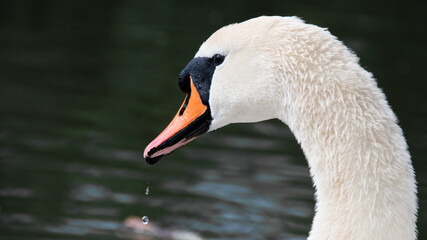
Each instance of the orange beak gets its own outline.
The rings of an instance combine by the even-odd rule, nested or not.
[[[149,164],[154,164],[162,157],[172,152],[182,146],[193,140],[198,136],[208,131],[211,120],[210,110],[207,106],[203,104],[199,94],[195,86],[191,77],[190,78],[190,93],[188,93],[178,112],[170,123],[163,132],[152,141],[144,150],[144,157]]]

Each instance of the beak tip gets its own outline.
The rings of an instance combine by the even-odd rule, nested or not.
[[[146,148],[143,154],[144,159],[145,159],[149,158],[147,148]]]
[[[159,159],[159,157],[156,157],[152,158],[149,154],[149,153],[152,148],[151,143],[145,148],[143,155],[144,158],[146,162],[150,165],[152,165],[156,163]]]

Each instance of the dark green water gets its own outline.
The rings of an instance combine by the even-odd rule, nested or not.
[[[0,239],[155,239],[147,236],[129,234],[122,222],[130,215],[148,216],[151,224],[161,228],[191,231],[209,239],[304,239],[310,228],[313,211],[313,191],[306,162],[301,150],[286,126],[277,121],[229,126],[201,138],[150,167],[142,159],[142,150],[167,124],[176,112],[184,96],[177,88],[176,76],[193,56],[202,42],[213,32],[223,25],[262,15],[297,15],[309,22],[328,29],[361,57],[361,64],[375,75],[399,119],[408,141],[416,172],[419,189],[419,239],[427,239],[427,166],[426,159],[427,141],[426,58],[427,54],[426,1],[395,3],[388,1],[327,1],[220,1],[201,3],[197,1],[155,1],[1,1],[0,9]],[[146,186],[150,186],[150,195],[145,195]]]

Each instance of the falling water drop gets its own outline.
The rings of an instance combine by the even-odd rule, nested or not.
[[[149,186],[147,186],[145,193],[145,195],[148,195],[149,193]]]
[[[148,224],[149,220],[147,216],[143,216],[142,219],[142,223],[144,224]]]

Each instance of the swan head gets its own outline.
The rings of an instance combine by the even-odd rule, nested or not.
[[[201,46],[195,56],[182,71],[178,78],[178,84],[181,90],[186,93],[186,97],[178,112],[172,121],[161,134],[148,145],[144,152],[144,157],[149,164],[154,164],[162,157],[191,141],[202,134],[219,128],[232,123],[256,122],[276,118],[281,105],[282,94],[281,87],[275,67],[276,57],[282,53],[277,50],[276,39],[284,37],[276,31],[278,27],[300,25],[304,24],[301,20],[295,17],[259,17],[241,23],[229,25],[220,29],[210,36]]]

